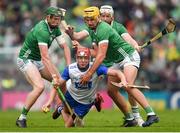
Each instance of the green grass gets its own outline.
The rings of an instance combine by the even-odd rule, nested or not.
[[[160,122],[152,125],[151,127],[141,128],[143,127],[133,127],[129,128],[121,127],[119,126],[123,123],[122,114],[117,110],[103,110],[99,113],[95,111],[91,111],[85,118],[85,127],[83,128],[79,128],[75,127],[71,128],[65,128],[64,125],[63,121],[61,118],[56,120],[51,119],[51,113],[45,114],[41,112],[30,112],[28,115],[28,127],[29,128],[23,129],[16,127],[15,122],[16,118],[18,117],[20,112],[18,111],[10,111],[4,112],[0,111],[0,131],[7,132],[40,132],[38,131],[45,132],[153,132],[176,132],[180,131],[180,110],[172,110],[156,111],[160,118]],[[145,120],[145,116],[144,112],[142,112]]]

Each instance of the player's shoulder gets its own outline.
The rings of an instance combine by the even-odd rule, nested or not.
[[[68,68],[70,69],[68,70],[76,69],[77,67],[77,63],[76,62],[71,64],[70,64]]]
[[[100,22],[98,27],[100,28],[104,28],[111,27],[109,24],[103,21]]]
[[[121,23],[114,20],[113,23],[114,26],[122,27],[124,25],[122,24]]]
[[[109,33],[112,29],[112,28],[108,23],[101,21],[98,26],[96,30],[99,36],[100,33],[100,35],[105,33]]]
[[[41,20],[40,22],[35,25],[34,30],[37,32],[43,33],[41,32],[46,33],[48,34],[49,32],[48,31],[48,27],[45,21],[46,20]]]

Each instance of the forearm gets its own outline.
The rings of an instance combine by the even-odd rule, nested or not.
[[[92,75],[94,72],[95,74],[96,69],[100,66],[101,63],[102,65],[103,59],[104,61],[105,55],[103,54],[97,54],[97,55],[94,62],[92,66],[89,70],[88,72]]]
[[[97,51],[94,49],[90,49],[91,56],[95,58],[97,55]]]
[[[68,46],[64,47],[64,56],[66,61],[66,65],[70,65],[71,63],[71,54],[70,50]]]
[[[59,73],[57,69],[54,64],[53,64],[49,58],[42,58],[42,61],[44,65],[47,69],[51,75],[51,76],[56,75],[57,75],[58,77]]]
[[[132,46],[135,48],[137,45],[138,47],[138,43],[127,33],[126,33],[122,35],[122,38]]]
[[[48,102],[50,105],[52,103],[56,95],[56,89],[52,88],[50,92],[50,96]]]

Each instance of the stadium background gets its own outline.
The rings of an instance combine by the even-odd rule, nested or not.
[[[43,16],[44,10],[51,4],[57,4],[57,6],[67,9],[66,17],[65,18],[68,24],[75,26],[77,31],[81,30],[85,26],[81,17],[83,9],[91,5],[95,5],[99,7],[104,4],[108,4],[112,5],[115,11],[115,16],[116,20],[124,24],[130,33],[137,41],[141,45],[157,33],[165,26],[167,19],[171,17],[175,19],[177,24],[177,27],[175,32],[165,36],[151,45],[144,49],[141,55],[142,62],[137,81],[137,84],[146,84],[150,86],[152,90],[142,90],[154,108],[162,110],[168,108],[175,109],[180,108],[180,29],[179,31],[180,23],[180,5],[177,0],[110,0],[56,0],[52,1],[46,0],[15,0],[1,0],[0,3],[0,109],[4,111],[11,109],[21,109],[22,106],[27,94],[32,88],[25,80],[23,74],[16,68],[16,58],[19,50],[22,45],[25,35]],[[63,51],[54,44],[50,51],[51,51],[52,60],[58,67],[61,72],[64,67]],[[104,95],[105,102],[103,105],[104,108],[110,108],[114,107],[112,102],[104,90],[105,88],[105,79],[100,83],[99,90]],[[33,110],[39,110],[42,104],[44,104],[48,97],[48,93],[50,89],[50,85],[47,83],[45,91],[33,107]],[[90,46],[90,38],[80,43]],[[123,95],[127,97],[126,93],[122,91]],[[69,46],[71,45],[69,40],[68,42]],[[72,58],[74,54],[72,49]]]

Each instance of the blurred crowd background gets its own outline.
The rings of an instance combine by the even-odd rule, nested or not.
[[[112,5],[115,11],[115,20],[123,24],[127,29],[130,34],[134,37],[137,42],[141,45],[156,34],[161,31],[166,24],[169,18],[173,18],[176,22],[177,26],[175,32],[167,35],[147,47],[140,53],[142,61],[137,81],[137,84],[148,84],[152,89],[161,90],[178,90],[180,87],[180,29],[179,31],[180,23],[180,4],[179,0],[51,0],[4,0],[0,0],[0,93],[5,90],[30,90],[32,89],[25,80],[23,74],[16,68],[16,57],[27,33],[36,23],[44,17],[44,12],[47,7],[54,4],[67,10],[65,19],[69,25],[70,24],[76,27],[77,32],[85,27],[82,16],[83,9],[91,5],[100,7],[100,6],[105,4]],[[58,67],[60,71],[64,68],[65,63],[63,57],[63,51],[56,47],[52,51],[52,58]],[[81,43],[90,46],[90,40],[88,39]],[[103,89],[104,81],[100,85]],[[73,55],[73,49],[72,51],[72,57]]]

